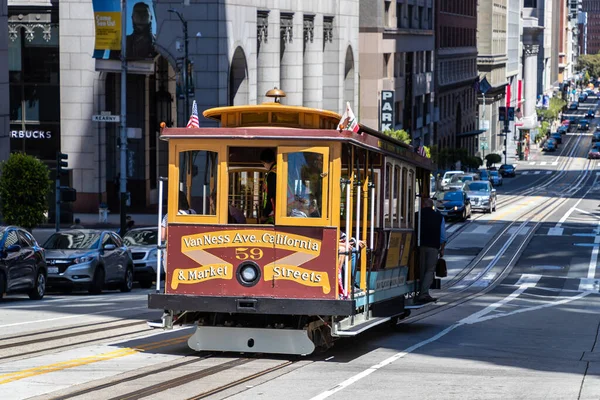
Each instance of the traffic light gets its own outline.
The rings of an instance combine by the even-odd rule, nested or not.
[[[514,121],[515,119],[515,108],[513,107],[508,107],[507,110],[507,117],[508,121]]]
[[[68,162],[66,161],[61,161],[64,160],[68,160],[68,154],[65,154],[61,152],[57,152],[57,176],[63,175],[68,173],[69,172],[64,169],[68,167]]]
[[[60,186],[60,201],[63,202],[75,202],[76,200],[77,191],[73,188],[64,186]]]
[[[506,119],[506,107],[502,106],[500,107],[499,108],[499,121],[505,121]]]

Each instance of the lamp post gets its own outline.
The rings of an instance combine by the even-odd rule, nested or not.
[[[126,89],[127,85],[127,54],[126,50],[127,44],[127,0],[122,0],[121,5],[121,82],[120,127],[120,199],[120,234],[124,234],[126,223],[126,216],[125,209],[127,205],[127,125],[126,121],[127,111],[127,93]]]
[[[188,55],[189,57],[188,48],[189,41],[188,34],[188,30],[187,21],[183,17],[180,12],[175,9],[169,9],[168,11],[177,15],[181,22],[183,26],[184,40],[184,61],[183,74],[184,106],[185,110],[183,114],[182,122],[185,122],[186,114],[190,112],[189,107],[188,81]]]

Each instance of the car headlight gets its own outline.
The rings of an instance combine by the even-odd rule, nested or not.
[[[152,249],[154,250],[151,250],[148,254],[147,258],[149,259],[153,259],[157,258],[157,249]]]
[[[260,267],[254,262],[247,261],[240,264],[237,269],[236,275],[238,282],[242,285],[246,287],[250,287],[255,285],[259,282],[261,275]]]
[[[76,264],[86,263],[91,261],[95,258],[92,256],[84,256],[76,258],[72,261]]]

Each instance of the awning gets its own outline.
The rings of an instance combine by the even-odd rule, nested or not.
[[[460,133],[456,134],[457,139],[458,138],[462,138],[466,137],[475,136],[483,133],[487,131],[485,130],[478,129],[480,130],[476,130]]]

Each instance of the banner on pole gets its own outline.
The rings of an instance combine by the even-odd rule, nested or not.
[[[121,55],[122,17],[126,18],[127,26],[126,32],[127,52],[127,60],[153,60],[156,55],[154,44],[156,33],[156,20],[153,0],[128,0],[126,16],[121,16],[121,0],[93,0],[93,4],[96,34],[93,57],[97,59],[112,60],[119,60]]]

